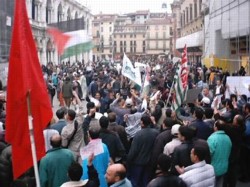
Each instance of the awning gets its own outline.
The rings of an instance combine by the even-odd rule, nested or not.
[[[203,35],[203,31],[198,31],[200,32],[196,32],[191,34],[177,39],[176,42],[176,49],[180,49],[184,48],[184,47],[186,43],[187,47],[198,47],[203,45],[203,40],[204,42]]]

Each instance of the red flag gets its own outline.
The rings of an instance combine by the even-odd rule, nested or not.
[[[55,28],[49,28],[47,31],[53,38],[56,44],[59,55],[62,55],[64,51],[66,43],[67,43],[70,38],[70,36],[62,33],[61,31]]]
[[[187,48],[185,43],[184,49],[182,54],[181,67],[181,79],[184,90],[185,89],[187,88],[188,80],[188,74],[187,59]]]
[[[15,12],[10,55],[8,80],[7,89],[7,106],[6,129],[6,141],[12,145],[12,157],[14,178],[16,179],[28,169],[33,166],[31,149],[31,145],[29,133],[28,116],[28,111],[26,95],[30,90],[30,95],[31,111],[33,119],[34,133],[35,142],[37,154],[37,159],[40,160],[45,155],[45,151],[43,134],[43,130],[51,119],[52,117],[52,111],[45,83],[37,55],[37,51],[32,34],[26,10],[26,5],[25,0],[15,1]]]

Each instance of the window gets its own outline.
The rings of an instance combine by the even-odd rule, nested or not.
[[[122,36],[124,35],[120,34],[120,38],[122,38]]]
[[[183,11],[183,25],[184,27],[186,22],[185,17],[185,11]]]
[[[145,34],[143,34],[143,38],[145,38]]]
[[[116,35],[114,33],[113,37],[116,38]]]
[[[134,34],[134,38],[136,38],[136,34]]]
[[[132,36],[134,35],[130,34],[130,38],[134,37]]]
[[[144,18],[145,19],[148,17],[145,15]]]
[[[123,53],[123,47],[120,47],[120,53]]]
[[[46,23],[51,23],[52,21],[52,9],[51,0],[47,0],[46,11]]]
[[[124,38],[126,38],[126,34],[125,33]]]
[[[37,20],[38,18],[38,5],[35,0],[32,0],[32,18],[33,20]]]
[[[124,53],[126,53],[126,47],[124,47]]]
[[[202,0],[199,0],[199,12],[201,16],[201,10],[202,4]]]
[[[103,32],[103,27],[101,27],[101,32]]]
[[[124,41],[124,46],[126,46],[126,41]]]
[[[156,41],[156,49],[158,49],[158,41]]]
[[[136,46],[136,41],[134,41],[134,46]]]
[[[136,47],[134,47],[134,53],[136,53]]]
[[[120,46],[123,46],[123,42],[121,40],[120,42]]]
[[[143,42],[143,46],[145,46],[146,42],[144,40]]]
[[[109,31],[112,32],[112,27],[109,27]]]
[[[156,34],[156,39],[158,39],[158,31]]]
[[[133,49],[134,48],[130,47],[130,53],[133,53]]]
[[[115,40],[114,42],[114,46],[118,45],[117,44]]]
[[[193,17],[193,11],[192,4],[190,4],[190,21],[192,21]]]
[[[194,18],[198,17],[197,16],[197,3],[195,1],[194,6]]]
[[[97,31],[96,34],[97,37],[101,36],[100,35],[99,31]]]
[[[70,8],[68,8],[67,13],[67,19],[68,21],[71,20],[71,13]]]
[[[189,12],[187,6],[186,8],[186,23],[190,22],[189,21],[189,13],[188,15]]]
[[[146,48],[144,46],[143,48],[143,53],[147,52],[146,51]]]
[[[163,39],[167,38],[166,37],[166,32],[163,32]]]

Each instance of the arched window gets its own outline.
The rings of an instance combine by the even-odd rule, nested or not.
[[[76,10],[75,15],[75,19],[78,19],[78,12]]]
[[[63,12],[61,2],[58,6],[58,12],[57,13],[58,17],[57,21],[59,22],[63,21]]]
[[[37,20],[38,16],[38,5],[36,1],[37,0],[32,0],[32,8],[31,6],[32,10],[32,18],[33,20]]]
[[[51,23],[52,21],[52,7],[51,0],[47,0],[46,9],[46,23]]]
[[[71,13],[70,8],[68,8],[67,13],[67,20],[71,20]]]

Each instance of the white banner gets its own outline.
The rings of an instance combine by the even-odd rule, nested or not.
[[[131,62],[128,57],[127,57],[125,53],[124,54],[123,60],[122,75],[128,78],[140,86],[141,86],[141,76],[140,69],[138,68],[134,68]]]

